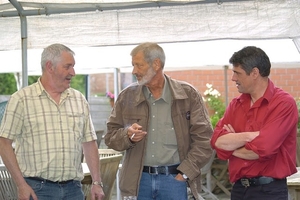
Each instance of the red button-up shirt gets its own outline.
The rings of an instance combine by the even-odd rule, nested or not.
[[[229,160],[229,169],[230,181],[234,182],[241,178],[247,177],[248,178],[259,176],[267,176],[275,178],[284,178],[296,172],[296,153],[297,133],[298,111],[294,98],[290,95],[279,88],[275,87],[273,83],[269,79],[269,84],[265,94],[250,107],[251,98],[249,94],[243,94],[232,100],[225,113],[223,118],[219,121],[215,129],[211,142],[212,147],[216,150],[217,154],[220,159]],[[227,151],[219,149],[214,144],[219,137],[228,133],[223,127],[224,124],[231,124],[237,134],[240,132],[245,132],[260,131],[260,135],[250,142],[246,143],[245,148],[253,151],[260,156],[258,160],[247,160],[236,157],[232,155],[233,151]]]

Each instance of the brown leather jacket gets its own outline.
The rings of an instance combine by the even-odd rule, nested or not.
[[[179,155],[181,162],[177,169],[186,174],[189,178],[188,183],[195,198],[199,200],[199,194],[201,191],[201,169],[208,161],[212,154],[212,150],[210,144],[210,139],[213,132],[209,117],[201,96],[197,90],[189,84],[185,82],[175,80],[165,75],[170,87],[173,101],[171,113],[177,139]],[[120,151],[126,151],[120,174],[120,188],[122,195],[129,196],[137,196],[143,165],[144,154],[147,136],[141,141],[137,143],[132,143],[127,135],[127,128],[136,122],[147,129],[149,121],[149,106],[143,94],[141,86],[134,83],[126,88],[120,93],[113,109],[107,123],[107,133],[105,136],[105,142],[108,147]]]

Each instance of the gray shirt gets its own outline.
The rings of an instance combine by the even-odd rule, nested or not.
[[[147,131],[147,141],[146,154],[144,164],[144,166],[164,166],[176,164],[180,162],[178,153],[177,142],[173,124],[171,117],[171,109],[172,99],[168,83],[165,79],[165,83],[161,97],[157,99],[154,98],[148,88],[146,87],[143,88],[143,92],[150,106],[149,127]]]

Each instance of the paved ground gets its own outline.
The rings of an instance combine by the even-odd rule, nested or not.
[[[215,195],[218,199],[219,200],[230,200],[230,197],[224,193],[220,193],[222,194],[215,194]],[[212,198],[206,197],[204,196],[203,198],[206,200],[212,200]]]
[[[230,197],[227,195],[223,193],[222,194],[218,194],[215,196],[219,199],[217,200],[230,200]],[[112,200],[117,200],[117,197],[114,193],[111,199]],[[211,198],[207,197],[203,197],[203,199],[208,200],[214,200]]]

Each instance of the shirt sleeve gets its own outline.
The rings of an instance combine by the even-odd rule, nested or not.
[[[15,140],[16,136],[21,133],[21,129],[23,122],[23,107],[22,103],[12,96],[11,97],[6,106],[6,110],[3,116],[2,122],[0,128],[0,136],[11,140]]]
[[[281,147],[286,140],[286,138],[290,136],[294,131],[296,135],[296,130],[297,126],[296,126],[298,119],[298,113],[296,105],[293,99],[290,98],[269,107],[267,112],[263,120],[258,122],[257,126],[261,126],[259,130],[260,132],[259,136],[252,141],[246,144],[245,148],[253,151],[260,156],[260,159],[263,160],[267,159],[278,153],[278,151],[282,149]]]
[[[223,118],[220,119],[218,123],[217,123],[213,133],[213,135],[211,139],[211,145],[216,151],[218,158],[223,160],[227,160],[232,155],[233,151],[227,151],[216,147],[215,142],[216,144],[216,141],[219,137],[228,133],[227,131],[223,129],[224,124],[228,124],[229,122],[229,118],[230,120],[232,116],[233,117],[230,113],[232,109],[232,104],[231,102],[229,106],[228,106],[224,115]]]

